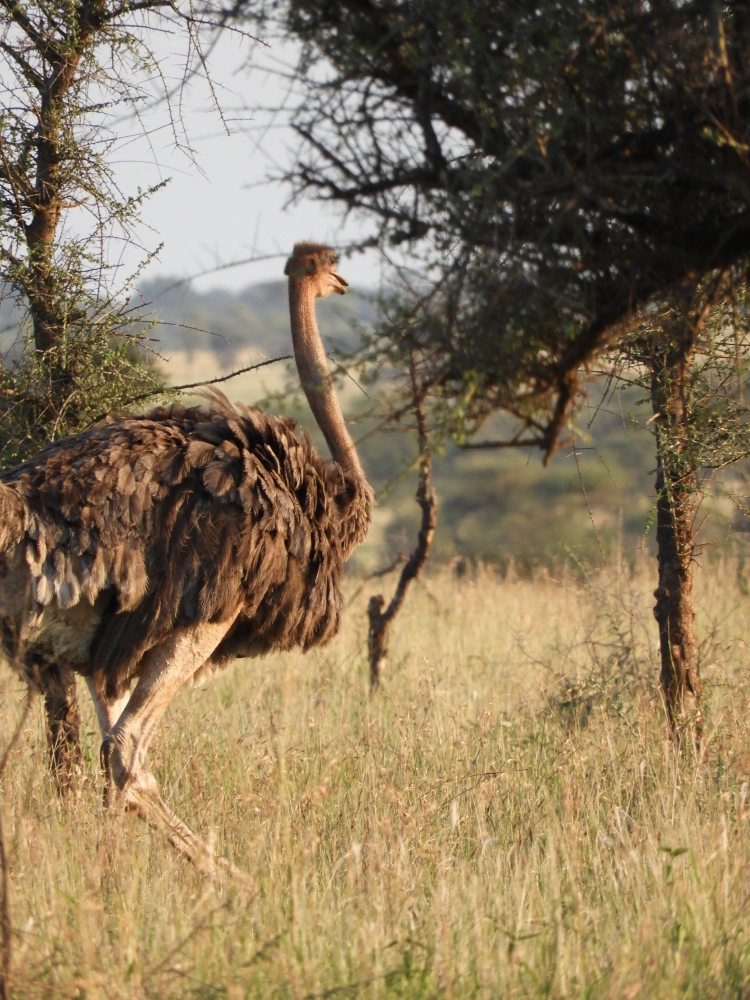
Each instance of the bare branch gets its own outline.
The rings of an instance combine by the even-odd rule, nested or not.
[[[211,379],[198,382],[170,387],[161,387],[138,395],[122,401],[120,406],[125,407],[149,398],[169,392],[181,392],[225,382],[240,375],[255,371],[280,361],[291,360],[294,355],[282,355],[256,364],[238,369],[228,374]],[[105,418],[108,413],[102,413],[90,422],[90,426]]]
[[[370,598],[367,609],[369,624],[368,644],[370,663],[370,680],[371,692],[378,688],[387,650],[386,644],[388,632],[393,620],[402,606],[411,582],[419,576],[429,556],[437,521],[437,499],[431,484],[431,467],[430,437],[424,406],[424,390],[417,378],[415,353],[411,352],[409,368],[412,390],[412,406],[417,422],[420,463],[420,475],[415,499],[422,511],[421,524],[416,547],[402,569],[396,590],[387,608],[384,612],[385,600],[382,595],[374,595]]]
[[[34,27],[24,10],[15,0],[0,0],[0,7],[4,8],[12,19],[23,31],[35,46],[41,51],[47,52],[48,39]]]

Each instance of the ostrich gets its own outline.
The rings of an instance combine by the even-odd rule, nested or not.
[[[144,762],[149,743],[174,693],[188,680],[198,681],[233,657],[326,644],[338,630],[342,603],[340,584],[342,564],[369,529],[372,496],[335,393],[315,318],[315,299],[346,292],[347,282],[337,274],[335,252],[316,243],[297,243],[286,265],[294,356],[303,389],[334,460],[326,463],[290,418],[275,418],[243,405],[233,407],[221,393],[207,393],[210,406],[164,405],[143,416],[109,417],[97,427],[54,444],[32,460],[0,474],[0,616],[5,654],[18,673],[32,685],[50,667],[84,676],[93,700],[102,734],[101,758],[106,780],[105,800],[137,815],[164,833],[173,845],[205,871],[213,870],[210,852],[164,803]]]

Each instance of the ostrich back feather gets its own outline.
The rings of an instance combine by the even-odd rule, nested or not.
[[[340,585],[342,564],[369,526],[371,495],[368,484],[346,475],[338,465],[326,463],[290,418],[275,418],[241,405],[235,408],[220,393],[213,393],[209,406],[163,406],[142,417],[113,418],[93,429],[53,445],[30,461],[0,474],[0,553],[22,550],[30,571],[37,614],[54,601],[62,611],[84,602],[104,609],[90,645],[88,664],[75,664],[79,672],[102,672],[110,697],[122,691],[136,673],[143,654],[179,625],[235,617],[235,624],[214,658],[326,643],[338,629],[342,602]]]

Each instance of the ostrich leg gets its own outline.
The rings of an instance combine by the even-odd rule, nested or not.
[[[247,884],[248,878],[225,859],[215,858],[209,848],[176,815],[160,797],[155,779],[145,766],[145,759],[150,741],[171,699],[182,684],[193,676],[217,647],[232,623],[232,619],[219,623],[204,623],[178,630],[145,655],[138,682],[123,710],[104,738],[101,751],[108,784],[107,802],[135,814],[165,835],[172,845],[206,874],[214,874],[217,864]],[[114,703],[105,701],[95,692],[99,717],[109,724],[114,712]]]
[[[44,701],[50,768],[60,791],[64,792],[70,785],[76,773],[80,771],[82,764],[80,741],[80,719],[76,691],[76,678],[72,670],[61,664],[45,662],[39,670],[37,684]]]
[[[89,676],[85,679],[94,704],[103,740],[107,740],[114,726],[124,710],[130,698],[130,690],[117,699],[108,699],[100,693],[93,677]]]

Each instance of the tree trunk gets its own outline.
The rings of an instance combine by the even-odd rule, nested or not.
[[[30,278],[26,289],[29,301],[29,309],[33,323],[35,346],[38,352],[45,353],[54,346],[61,333],[59,281],[54,274],[53,265],[54,244],[62,212],[60,165],[63,156],[60,147],[60,121],[65,110],[62,101],[68,86],[60,86],[70,79],[61,66],[53,66],[52,81],[42,90],[39,114],[39,125],[36,152],[36,178],[34,192],[28,199],[34,209],[30,222],[24,225],[29,260]]]
[[[33,329],[36,352],[52,359],[52,377],[64,386],[70,383],[70,375],[57,357],[49,354],[59,343],[65,331],[65,312],[71,308],[54,266],[54,247],[63,207],[61,184],[61,121],[65,113],[64,98],[71,85],[89,34],[81,32],[78,49],[65,58],[52,59],[50,76],[40,94],[35,187],[28,199],[33,212],[29,223],[23,223],[28,252],[29,277],[25,288]],[[61,792],[68,788],[74,776],[81,768],[80,726],[75,677],[68,668],[57,664],[46,664],[39,677],[39,687],[44,699],[50,768]]]
[[[654,613],[659,629],[661,667],[660,682],[670,724],[675,731],[686,715],[686,694],[692,694],[695,704],[693,712],[697,738],[701,732],[700,698],[701,690],[695,659],[694,616],[692,597],[694,545],[694,518],[699,495],[695,482],[696,468],[691,455],[688,416],[685,401],[685,372],[688,359],[683,352],[664,350],[653,354],[651,399],[656,423],[656,530],[658,573],[658,586],[654,593],[656,601]]]

